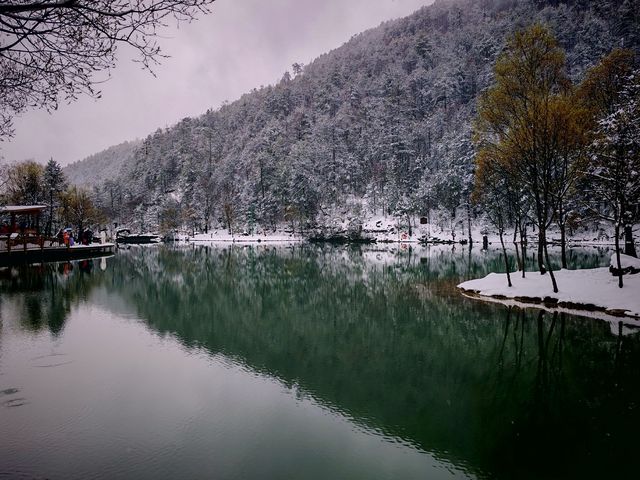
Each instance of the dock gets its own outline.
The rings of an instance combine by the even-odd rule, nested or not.
[[[87,243],[78,243],[74,245],[73,239],[64,236],[62,229],[57,237],[48,237],[42,234],[40,227],[40,215],[50,206],[44,205],[11,205],[0,207],[0,215],[3,219],[0,228],[0,267],[38,263],[53,262],[60,262],[113,255],[116,248],[116,243],[107,243],[103,237],[100,243],[92,243],[92,238],[85,239]],[[68,228],[64,230],[72,230]]]
[[[18,246],[13,248],[9,251],[5,250],[0,251],[0,267],[25,264],[66,261],[73,260],[86,259],[113,255],[116,247],[115,243],[94,243],[96,244],[67,246],[40,246],[31,244],[26,246]]]

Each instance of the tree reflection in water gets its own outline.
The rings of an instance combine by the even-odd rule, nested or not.
[[[463,465],[482,476],[506,478],[593,477],[630,471],[636,431],[640,424],[637,402],[640,397],[640,344],[638,335],[623,335],[604,322],[562,314],[482,303],[462,297],[455,287],[460,281],[502,268],[498,252],[471,252],[466,249],[391,249],[300,246],[277,248],[265,247],[217,247],[133,249],[119,253],[105,272],[44,270],[19,272],[19,280],[9,279],[9,296],[21,296],[28,328],[47,324],[53,333],[59,332],[72,303],[87,300],[92,289],[108,292],[107,306],[120,310],[122,301],[153,330],[173,335],[186,345],[231,358],[255,370],[278,378],[286,384],[367,426]],[[569,258],[574,266],[593,267],[606,261],[606,252],[574,251]]]
[[[63,330],[65,321],[69,315],[71,307],[78,302],[86,300],[88,293],[102,280],[91,276],[94,260],[82,260],[84,261],[49,264],[29,265],[0,269],[0,287],[3,301],[12,303],[16,315],[25,329],[36,332],[46,328],[54,335],[60,335]]]

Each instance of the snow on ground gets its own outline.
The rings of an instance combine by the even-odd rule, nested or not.
[[[621,253],[620,256],[621,268],[624,269],[631,268],[636,269],[640,269],[640,259],[627,255]],[[610,260],[610,266],[616,268],[617,268],[617,257],[615,252],[612,252]]]
[[[222,242],[245,243],[269,243],[292,242],[303,241],[302,237],[296,234],[279,231],[273,232],[268,231],[246,235],[241,233],[237,234],[231,234],[226,230],[215,230],[208,233],[201,233],[190,237],[190,241],[195,242],[206,242],[211,243]]]
[[[194,235],[180,234],[179,241],[252,243],[257,242],[298,242],[312,236],[316,230],[323,230],[328,234],[340,234],[345,235],[351,232],[359,232],[363,237],[375,239],[379,243],[417,244],[421,240],[433,244],[448,242],[457,243],[468,240],[467,221],[457,221],[454,228],[446,222],[438,221],[423,223],[427,219],[416,216],[411,218],[411,235],[409,231],[409,221],[407,217],[373,214],[356,216],[337,211],[323,217],[317,229],[305,232],[302,236],[298,233],[292,233],[288,225],[280,224],[275,232],[270,229],[263,229],[259,227],[248,236],[240,229],[230,235],[226,229],[218,228],[206,234],[202,233]],[[606,232],[604,228],[575,232],[567,237],[567,246],[611,246],[615,241]],[[472,238],[475,245],[482,245],[483,236],[487,235],[489,245],[500,246],[500,241],[497,232],[480,219],[472,223],[471,228]],[[550,245],[559,245],[560,233],[551,228],[548,234]],[[531,245],[537,244],[537,232],[530,227],[527,233],[527,237]],[[513,245],[513,228],[504,232],[504,239],[506,246]],[[640,232],[640,224],[635,230]]]
[[[573,270],[562,270],[554,272],[558,283],[559,292],[554,294],[549,274],[541,275],[536,272],[529,272],[524,280],[517,271],[510,276],[514,287],[507,287],[506,273],[492,273],[481,279],[472,280],[461,283],[458,287],[463,290],[477,293],[482,296],[495,296],[518,300],[543,299],[547,297],[558,301],[559,306],[571,308],[587,308],[594,306],[605,310],[610,313],[623,313],[630,316],[640,317],[640,274],[624,276],[624,288],[618,288],[618,278],[610,273],[609,268],[604,268]]]
[[[362,222],[362,232],[367,236],[373,237],[379,242],[415,243],[423,239],[431,243],[446,242],[458,243],[468,239],[467,221],[457,221],[455,228],[440,222],[420,223],[421,217],[411,217],[412,231],[410,236],[406,217],[399,217],[379,215],[369,217]],[[615,242],[613,236],[607,233],[607,229],[599,228],[577,231],[567,235],[567,246],[574,246],[587,245],[592,246],[612,246]],[[487,236],[489,244],[500,245],[499,235],[496,230],[480,221],[473,221],[471,227],[471,236],[475,244],[482,244],[483,235]],[[560,244],[560,232],[552,227],[548,232],[549,245]],[[527,233],[527,239],[533,246],[538,240],[537,231],[529,227]],[[506,230],[503,235],[505,244],[513,244],[513,228]],[[634,227],[634,231],[640,232],[640,225]]]

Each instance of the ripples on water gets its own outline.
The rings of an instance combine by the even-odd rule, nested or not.
[[[636,331],[601,321],[548,312],[518,310],[462,298],[455,287],[459,282],[503,268],[498,253],[446,248],[316,247],[298,245],[283,247],[244,247],[134,248],[117,253],[104,271],[91,262],[0,270],[0,476],[34,478],[579,478],[628,475],[640,420],[640,347]],[[606,250],[571,250],[569,260],[573,267],[595,267],[607,262]]]

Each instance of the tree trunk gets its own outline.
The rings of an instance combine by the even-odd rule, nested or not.
[[[513,242],[515,248],[517,263],[518,268],[520,271],[523,269],[523,265],[519,250],[519,248],[517,240],[518,226],[517,228],[517,224],[514,229]]]
[[[511,282],[509,265],[508,258],[503,238],[503,233],[502,229],[500,229],[499,234],[502,247],[503,255],[505,263],[506,273],[509,287],[512,287],[512,282]]]
[[[566,227],[564,222],[560,222],[559,225],[560,229],[561,241],[561,257],[562,267],[563,269],[567,269],[566,242]]]
[[[52,231],[53,211],[53,193],[51,190],[50,194],[49,211],[49,217],[46,226],[46,236],[49,237],[52,235]]]
[[[633,236],[632,225],[626,224],[624,228],[625,242],[625,246],[624,251],[625,255],[628,255],[637,258],[637,253],[634,242]]]
[[[615,243],[616,259],[618,271],[618,284],[619,288],[623,288],[623,273],[621,264],[620,251],[620,226],[619,222],[615,222]]]
[[[554,293],[558,293],[558,288],[557,284],[550,261],[548,251],[548,247],[546,241],[545,241],[543,247],[544,245],[544,250],[546,265],[551,278]]]
[[[472,237],[471,224],[471,212],[470,203],[468,200],[467,205],[467,214],[468,232],[469,246],[471,247],[473,243]]]
[[[526,278],[525,277],[527,254],[526,252],[527,250],[526,225],[519,224],[520,238],[520,242],[522,258],[522,278]]]
[[[546,237],[545,230],[539,226],[538,233],[538,260],[537,258],[538,263],[538,267],[541,274],[545,274],[546,270],[544,264],[544,250],[546,243]]]

